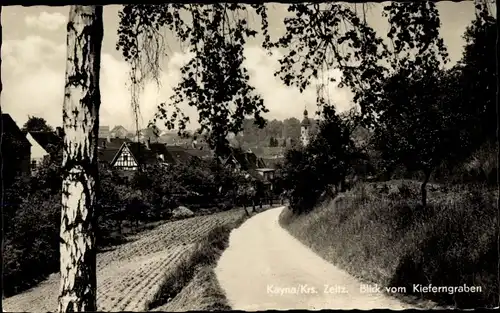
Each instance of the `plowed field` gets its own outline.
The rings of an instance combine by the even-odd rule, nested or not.
[[[154,297],[159,288],[166,273],[175,269],[192,251],[195,243],[199,241],[217,226],[233,222],[240,218],[244,213],[242,209],[238,209],[206,216],[200,216],[173,222],[168,222],[153,229],[138,235],[136,240],[119,246],[113,250],[98,254],[97,259],[97,309],[103,311],[146,311],[147,302]],[[57,311],[57,296],[59,292],[59,274],[54,274],[37,286],[27,291],[3,300],[4,311],[12,312],[38,312]]]

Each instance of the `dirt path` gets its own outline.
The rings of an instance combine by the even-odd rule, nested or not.
[[[355,278],[321,258],[293,237],[277,223],[282,207],[266,211],[251,218],[240,227],[232,232],[230,239],[229,246],[221,257],[215,270],[219,283],[226,293],[229,302],[234,310],[263,310],[276,309],[280,310],[295,309],[365,309],[386,308],[394,310],[412,308],[383,293],[373,290],[369,292],[360,289],[366,286]],[[375,284],[370,287],[376,288]]]

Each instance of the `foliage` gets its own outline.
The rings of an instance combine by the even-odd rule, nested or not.
[[[38,131],[51,132],[55,130],[50,126],[44,118],[32,116],[29,116],[28,120],[25,123],[22,128],[23,131],[31,132],[32,131]]]
[[[5,240],[4,261],[5,267],[3,271],[6,295],[16,293],[30,287],[41,280],[48,274],[57,270],[59,263],[59,240],[53,240],[59,238],[59,229],[61,206],[61,197],[57,195],[51,195],[51,190],[41,190],[34,192],[23,192],[22,201],[15,201],[12,196],[13,190],[7,190],[9,205],[5,216]]]
[[[354,128],[351,124],[355,122],[349,118],[339,116],[331,106],[323,106],[323,120],[319,126],[318,132],[311,142],[307,147],[289,150],[286,155],[284,164],[278,169],[280,178],[277,182],[279,189],[284,189],[289,196],[291,208],[296,212],[306,212],[312,209],[322,194],[326,193],[331,195],[332,187],[344,189],[346,177],[354,172],[354,168],[358,159],[364,157],[355,145],[352,136]]]
[[[388,54],[382,40],[368,24],[358,16],[352,8],[344,4],[336,3],[320,4],[303,3],[290,5],[288,11],[295,15],[284,19],[286,33],[275,43],[270,45],[279,48],[288,48],[288,52],[280,61],[281,69],[274,74],[280,77],[287,86],[293,85],[298,87],[302,91],[314,81],[319,80],[319,86],[323,85],[330,81],[335,81],[335,77],[324,77],[328,70],[337,69],[341,70],[343,74],[339,83],[340,87],[346,86],[351,88],[355,94],[354,101],[356,102],[367,95],[364,90],[369,89],[375,92],[378,84],[384,80],[384,67],[379,64],[379,60]]]
[[[323,191],[323,187],[319,178],[316,174],[318,172],[312,163],[307,151],[303,149],[292,149],[287,151],[281,174],[280,184],[285,191],[290,203],[290,207],[293,211],[298,213],[302,212],[306,212],[312,209],[320,195]]]
[[[176,121],[180,132],[184,132],[189,118],[179,109],[179,105],[185,102],[198,110],[201,130],[209,133],[208,140],[210,147],[214,149],[217,155],[224,154],[228,148],[227,136],[229,132],[238,133],[241,129],[244,117],[252,114],[261,128],[265,123],[260,114],[267,112],[262,100],[248,83],[249,78],[247,69],[243,65],[243,47],[249,38],[255,37],[257,31],[250,26],[246,17],[250,10],[249,6],[237,4],[214,4],[210,5],[189,4],[152,5],[126,5],[120,13],[119,39],[116,48],[121,50],[125,58],[132,66],[131,78],[134,107],[138,106],[137,97],[145,81],[149,78],[159,79],[159,60],[165,47],[159,29],[166,29],[174,34],[181,44],[187,44],[192,58],[181,69],[183,77],[169,102],[160,104],[154,122],[158,119],[164,120],[168,129],[173,129]],[[264,5],[252,5],[256,13],[266,20],[266,11]]]
[[[496,131],[497,124],[496,101],[497,84],[496,55],[497,21],[488,10],[487,6],[480,3],[476,3],[476,17],[471,24],[467,28],[464,37],[466,44],[464,48],[463,56],[458,65],[457,79],[459,83],[460,94],[461,98],[456,102],[461,112],[469,119],[464,119],[462,127],[469,130],[477,147],[482,144],[484,139],[495,141],[497,136]]]

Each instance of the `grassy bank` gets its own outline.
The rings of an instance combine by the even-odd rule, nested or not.
[[[192,310],[207,311],[211,310],[224,311],[231,310],[225,295],[218,282],[215,274],[214,269],[219,258],[229,243],[229,237],[232,230],[240,226],[248,217],[241,208],[241,216],[236,219],[214,228],[203,238],[197,242],[193,252],[174,270],[168,272],[156,296],[148,305],[148,310],[159,311],[188,311]],[[267,206],[262,209],[259,208],[257,213],[268,208]]]
[[[361,185],[316,208],[310,214],[295,216],[287,210],[279,220],[284,228],[327,260],[345,269],[359,278],[386,286],[405,287],[407,291],[396,296],[408,299],[412,298],[430,300],[441,305],[462,308],[493,307],[498,305],[499,289],[497,271],[498,255],[496,226],[498,214],[496,200],[499,194],[481,187],[464,186],[444,187],[433,185],[428,187],[429,204],[425,209],[419,205],[419,184],[411,181],[393,181],[385,183],[374,183]],[[413,292],[413,284],[440,286],[481,286],[481,292],[447,293]]]

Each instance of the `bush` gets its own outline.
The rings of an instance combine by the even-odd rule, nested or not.
[[[4,267],[4,290],[6,295],[14,294],[30,287],[45,278],[48,274],[58,271],[59,261],[59,230],[61,211],[61,197],[50,195],[50,190],[43,190],[30,196],[17,206],[15,214],[7,220],[10,226],[5,234]]]

